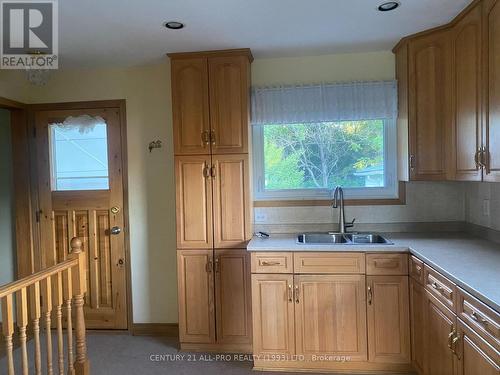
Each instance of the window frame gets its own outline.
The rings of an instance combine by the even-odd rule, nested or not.
[[[332,189],[311,188],[307,189],[286,189],[266,191],[264,187],[264,141],[263,130],[265,125],[259,125],[253,124],[252,129],[253,143],[252,147],[253,155],[253,183],[254,199],[257,203],[261,201],[313,201],[330,200],[332,197]],[[374,187],[344,188],[344,195],[347,200],[368,200],[372,201],[377,200],[396,200],[400,198],[400,190],[397,173],[397,128],[395,119],[383,119],[384,123],[384,162],[385,186],[380,188]]]

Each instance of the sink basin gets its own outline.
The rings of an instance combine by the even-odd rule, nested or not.
[[[297,244],[335,244],[350,245],[391,244],[391,242],[381,235],[372,233],[348,233],[344,234],[340,233],[303,233],[298,235],[297,240]]]
[[[303,244],[345,244],[351,241],[344,235],[339,233],[304,233],[298,235],[297,242]]]

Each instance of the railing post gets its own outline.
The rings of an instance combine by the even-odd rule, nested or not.
[[[84,296],[86,292],[86,258],[85,254],[82,250],[82,241],[76,237],[71,240],[71,248],[72,250],[70,256],[78,259],[78,265],[72,274],[73,278],[73,286],[75,293],[74,297],[75,321],[75,340],[76,358],[74,368],[76,375],[90,375],[89,362],[87,357],[86,334],[84,314]]]

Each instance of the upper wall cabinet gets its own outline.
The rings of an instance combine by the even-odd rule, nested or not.
[[[174,142],[174,151],[176,155],[182,155],[242,153],[248,153],[248,140],[250,79],[250,63],[252,59],[250,52],[244,49],[221,52],[170,54],[171,63]]]
[[[500,181],[500,0],[476,0],[448,25],[405,38],[395,47],[397,76],[399,85],[398,137],[399,141],[399,175],[402,180]]]
[[[477,6],[461,19],[452,29],[453,69],[453,119],[450,137],[451,155],[449,162],[449,179],[481,181],[482,171],[479,159],[482,138],[481,131],[482,104],[481,81],[482,65],[481,67],[482,40],[481,36],[482,30],[482,20],[481,7]]]
[[[410,179],[415,180],[442,180],[446,178],[446,144],[445,140],[450,121],[450,97],[451,85],[450,68],[451,64],[450,41],[450,33],[446,31],[424,36],[410,41],[408,50],[409,54],[408,78],[409,86],[408,96],[409,106],[409,154]]]
[[[196,58],[173,60],[171,66],[173,119],[174,125],[173,129],[174,133],[174,148],[176,154],[210,154],[209,94],[208,93],[208,81],[207,58],[201,57]]]
[[[487,181],[500,181],[500,1],[496,0],[485,0],[483,6],[483,20],[484,24],[483,35],[483,40],[485,44],[484,61],[485,78],[484,83],[485,93],[487,97],[486,106],[486,114],[485,125],[483,131],[483,143],[482,162],[484,165],[485,174],[484,179]]]

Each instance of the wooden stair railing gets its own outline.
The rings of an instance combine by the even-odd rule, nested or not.
[[[29,374],[29,366],[26,333],[28,326],[33,335],[35,375],[42,374],[42,356],[41,349],[43,345],[40,339],[40,324],[45,328],[46,350],[46,374],[51,375],[55,373],[60,374],[89,375],[89,362],[87,356],[85,323],[83,307],[87,284],[86,279],[86,257],[82,249],[82,241],[74,237],[71,241],[71,252],[66,260],[58,264],[24,278],[0,287],[0,296],[2,316],[2,330],[5,342],[7,369],[7,375],[15,375],[15,368],[13,352],[13,336],[15,332],[15,323],[18,328],[18,336],[20,347],[21,373],[25,375]],[[57,345],[57,367],[53,363],[52,325],[54,325]],[[63,326],[63,308],[66,316],[67,345],[65,362]]]

